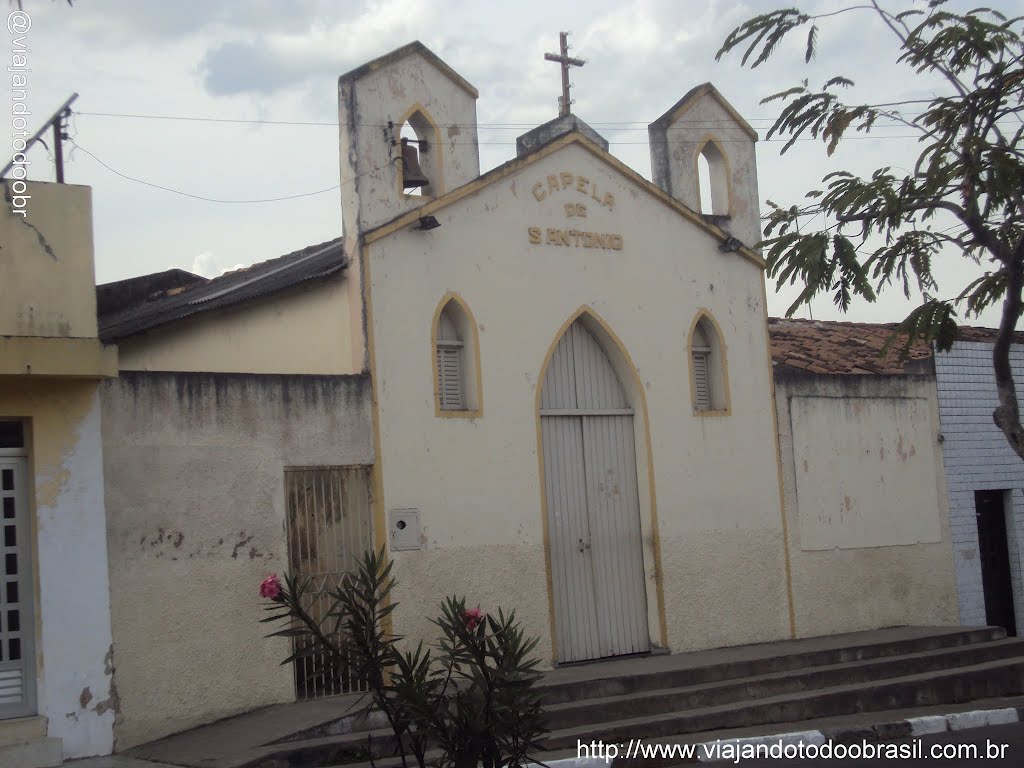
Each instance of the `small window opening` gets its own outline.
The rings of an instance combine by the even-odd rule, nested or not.
[[[694,406],[697,411],[704,411],[711,410],[711,387],[709,366],[711,349],[701,329],[698,327],[694,332],[693,343],[691,349],[694,384]]]
[[[8,421],[0,420],[0,448],[24,448],[24,431],[23,422],[19,421]]]
[[[728,171],[726,161],[717,145],[709,140],[703,147],[697,157],[697,167],[699,190],[700,212],[705,215],[726,216],[730,214],[729,203]]]
[[[722,412],[728,410],[728,397],[722,344],[714,327],[706,317],[702,317],[694,328],[690,344],[690,356],[692,391],[692,406],[695,413],[710,412]]]
[[[438,193],[439,168],[438,163],[439,154],[438,139],[434,126],[421,111],[415,111],[402,126],[399,131],[401,160],[400,169],[402,191],[405,195],[420,197],[435,197]]]
[[[465,356],[464,342],[458,331],[457,320],[454,315],[451,302],[442,311],[438,323],[436,350],[436,361],[439,403],[441,410],[462,410],[466,409],[464,360]]]

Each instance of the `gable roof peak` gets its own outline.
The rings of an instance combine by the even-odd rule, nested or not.
[[[663,131],[668,129],[698,103],[707,98],[713,99],[730,115],[740,129],[744,131],[755,143],[758,139],[758,134],[753,128],[710,81],[696,86],[689,91],[660,117],[649,125],[653,128]]]
[[[339,87],[344,84],[354,82],[389,65],[416,54],[420,55],[447,77],[469,94],[474,100],[479,98],[478,90],[436,54],[417,39],[392,51],[363,64],[339,77]]]
[[[531,154],[549,143],[563,136],[574,133],[580,134],[602,148],[605,152],[609,152],[609,143],[595,130],[573,113],[566,115],[561,115],[519,136],[516,141],[517,157],[521,157]]]

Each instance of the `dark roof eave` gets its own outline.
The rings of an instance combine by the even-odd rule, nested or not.
[[[152,313],[142,317],[136,317],[137,312],[133,310],[116,315],[105,322],[101,319],[99,326],[99,339],[105,343],[112,343],[186,319],[212,310],[229,308],[251,300],[275,295],[314,279],[326,278],[343,272],[349,266],[350,260],[340,252],[342,247],[340,238],[336,247],[339,251],[337,260],[314,272],[299,275],[294,280],[279,280],[261,290],[240,292],[214,299],[204,299],[200,297],[186,303],[171,307],[162,313]],[[255,285],[259,282],[258,276]]]

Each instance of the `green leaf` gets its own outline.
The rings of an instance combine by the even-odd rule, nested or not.
[[[817,25],[812,25],[808,33],[805,57],[805,63],[809,63],[814,56],[816,51],[816,41],[818,30]]]

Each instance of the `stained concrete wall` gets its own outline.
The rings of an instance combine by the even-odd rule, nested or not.
[[[460,591],[486,608],[514,606],[529,632],[540,637],[539,654],[553,658],[539,456],[537,394],[546,357],[577,310],[587,306],[607,331],[601,340],[637,412],[634,423],[651,641],[676,651],[778,639],[789,635],[779,488],[772,415],[762,268],[737,253],[722,253],[715,239],[612,165],[578,144],[570,144],[436,212],[442,227],[426,233],[408,227],[370,245],[368,259],[380,424],[384,509],[420,508],[426,543],[421,551],[394,552],[400,586],[394,624],[403,635],[433,638],[436,632],[424,618],[444,595]],[[435,414],[430,325],[439,301],[452,290],[464,299],[478,326],[484,409],[479,418],[447,418]],[[718,416],[700,416],[691,409],[688,333],[701,308],[708,310],[721,328],[729,373],[731,412]],[[558,245],[544,241],[548,228],[620,234],[622,249],[584,248],[585,237]],[[566,218],[566,204],[584,204],[587,217]],[[541,242],[531,243],[529,227],[538,227]]]
[[[332,375],[358,373],[362,367],[353,368],[351,320],[347,282],[342,275],[307,282],[291,290],[222,310],[210,312],[118,341],[120,370],[248,373],[315,374]]]
[[[749,127],[739,122],[717,93],[706,85],[700,92],[677,108],[675,115],[668,113],[650,127],[652,174],[655,183],[693,210],[702,211],[698,157],[707,143],[711,142],[723,160],[722,186],[716,185],[712,167],[711,190],[716,200],[715,214],[724,214],[726,218],[718,219],[720,226],[751,248],[761,240],[761,229],[755,145],[756,137],[751,135]]]
[[[372,464],[373,457],[370,423],[370,388],[366,377],[126,373],[102,387],[104,456],[117,686],[123,706],[114,727],[118,750],[255,707],[295,699],[291,669],[278,664],[289,653],[288,640],[267,640],[257,588],[264,575],[288,571],[284,518],[283,471],[288,466]]]
[[[933,376],[816,376],[781,368],[776,370],[776,395],[796,624],[799,637],[908,624],[948,624],[956,622],[956,600],[941,458],[938,446],[938,406]]]
[[[104,511],[104,484],[100,430],[100,407],[96,381],[67,381],[0,377],[0,417],[26,419],[31,486],[30,501],[34,523],[35,600],[37,676],[37,712],[46,719],[46,736],[62,739],[65,758],[110,754],[112,744],[112,727],[119,702],[112,680],[113,667]],[[0,738],[4,732],[4,722],[0,721]]]
[[[998,403],[992,363],[993,343],[957,341],[949,352],[936,354],[935,361],[943,442],[942,448],[948,492],[961,622],[969,624],[986,624],[985,599],[980,560],[974,491],[1004,491],[1008,546],[1018,634],[1024,634],[1024,593],[1021,576],[1024,557],[1024,463],[1008,445],[1003,434],[993,423],[992,414]],[[1011,366],[1019,388],[1024,381],[1024,344],[1011,346]]]
[[[0,207],[0,239],[4,252],[4,276],[0,284],[0,336],[95,338],[97,326],[93,256],[91,188],[74,185],[8,180],[2,182],[6,204]],[[15,188],[21,189],[20,184],[27,187],[20,201],[15,196]]]

